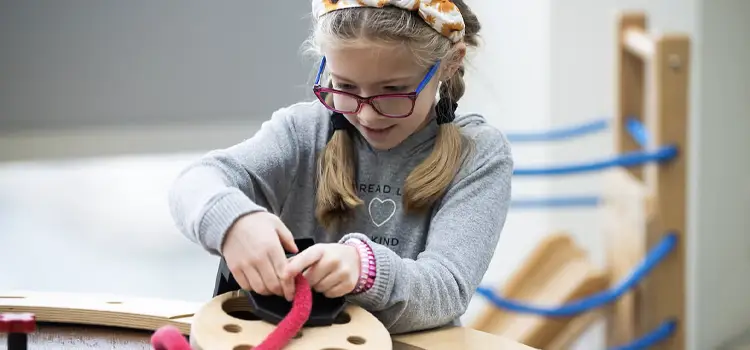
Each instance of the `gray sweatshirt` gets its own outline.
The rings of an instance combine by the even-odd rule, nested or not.
[[[455,122],[474,144],[474,149],[440,202],[424,216],[406,215],[402,209],[402,185],[409,172],[431,152],[438,126],[434,120],[393,149],[385,151],[374,150],[359,136],[355,137],[358,159],[357,188],[364,205],[359,207],[355,218],[344,233],[325,233],[315,218],[316,157],[328,141],[330,113],[317,101],[293,104],[274,113],[251,138],[229,148],[209,152],[189,166],[179,175],[169,193],[171,212],[178,228],[189,238],[214,255],[219,255],[221,244],[229,226],[242,215],[264,209],[279,216],[295,237],[314,237],[317,242],[342,241],[353,236],[364,240],[371,245],[376,258],[377,276],[373,287],[365,293],[347,296],[348,300],[372,312],[392,334],[428,329],[456,322],[465,311],[493,256],[509,207],[513,164],[509,143],[501,132],[477,114],[457,116]]]

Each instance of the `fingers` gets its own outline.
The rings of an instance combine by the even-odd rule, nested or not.
[[[286,279],[282,277],[279,280],[281,284],[282,293],[286,300],[291,302],[293,300],[295,291],[295,287],[294,280]],[[283,270],[279,273],[283,275]]]
[[[229,267],[232,275],[242,289],[252,291],[262,295],[268,295],[269,293],[268,289],[265,285],[263,281],[258,273],[254,267],[250,266],[245,266],[241,267]]]
[[[329,298],[336,298],[347,295],[353,291],[354,287],[345,281],[341,281],[341,282],[331,287],[327,290],[322,293]]]
[[[330,290],[337,285],[341,283],[344,278],[342,278],[341,273],[331,273],[324,275],[322,279],[321,279],[315,283],[310,283],[314,290],[320,293],[326,293]]]
[[[282,294],[288,301],[292,301],[294,294],[294,279],[285,275],[285,271],[287,263],[286,255],[285,255],[280,246],[276,249],[275,249],[269,253],[269,258],[274,270],[275,275],[280,285],[280,295]]]
[[[298,248],[295,243],[294,238],[292,234],[288,228],[282,223],[280,223],[277,228],[277,233],[279,237],[281,243],[285,251],[295,254],[298,253]]]
[[[310,285],[314,287],[319,284],[322,280],[336,271],[338,267],[337,261],[330,261],[324,257],[309,267],[305,270],[304,275]]]
[[[249,267],[244,270],[244,276],[248,281],[250,285],[247,289],[255,292],[262,295],[269,295],[271,294],[261,277],[261,276],[256,269],[252,267]]]
[[[271,261],[270,257],[266,256],[261,256],[258,260],[255,265],[257,268],[261,278],[269,294],[283,295],[283,293],[279,279],[279,277],[274,266]]]
[[[325,257],[307,269],[304,274],[313,289],[317,292],[321,293],[330,298],[342,296],[351,292],[354,288],[356,284],[358,276],[352,276],[345,270],[340,269],[340,262],[336,260],[326,260]]]
[[[315,245],[301,252],[288,262],[284,276],[286,278],[292,279],[306,269],[322,258],[324,251],[322,245]]]
[[[276,231],[283,249],[273,253],[272,259],[277,276],[279,276],[279,280],[284,297],[290,302],[293,298],[295,290],[294,285],[294,275],[289,276],[285,272],[287,263],[286,258],[285,251],[295,254],[298,253],[298,248],[295,243],[293,235],[287,227],[282,222],[277,226]]]
[[[244,273],[241,269],[235,268],[230,268],[230,273],[231,271],[232,275],[240,287],[245,290],[249,290],[251,289],[251,285]]]
[[[303,273],[304,277],[308,282],[310,286],[314,288],[325,276],[322,270],[326,266],[321,266],[316,263],[306,269]]]

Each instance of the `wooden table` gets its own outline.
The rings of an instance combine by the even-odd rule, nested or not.
[[[17,292],[0,292],[0,312],[31,312],[35,314],[39,323],[37,332],[29,336],[29,349],[120,349],[125,350],[150,349],[149,340],[153,330],[166,324],[174,325],[184,332],[189,333],[192,316],[202,305],[201,304],[166,300],[124,298],[113,296],[52,293]],[[393,350],[449,350],[459,349],[530,350],[534,349],[498,336],[464,327],[450,327],[440,329],[397,336],[392,338]],[[0,333],[0,346],[4,346],[6,341],[5,335]]]
[[[88,349],[145,350],[151,350],[149,339],[152,332],[148,331],[98,326],[51,324],[40,324],[37,332],[29,337],[29,349],[61,350]],[[490,346],[497,350],[533,350],[533,348],[518,344],[490,334],[465,328],[456,328],[420,333],[397,337],[393,340],[393,350],[427,350],[486,349]],[[4,346],[6,339],[4,334],[0,334],[0,347]]]

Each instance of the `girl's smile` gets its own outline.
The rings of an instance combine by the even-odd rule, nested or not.
[[[375,141],[382,142],[388,138],[391,132],[397,125],[393,125],[386,127],[376,128],[372,128],[359,124],[359,130],[364,134],[366,139]]]

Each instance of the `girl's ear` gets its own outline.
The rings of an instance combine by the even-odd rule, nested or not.
[[[453,55],[446,61],[441,73],[441,81],[445,81],[451,78],[462,65],[466,54],[466,44],[462,41],[459,42],[455,44],[455,46]]]

